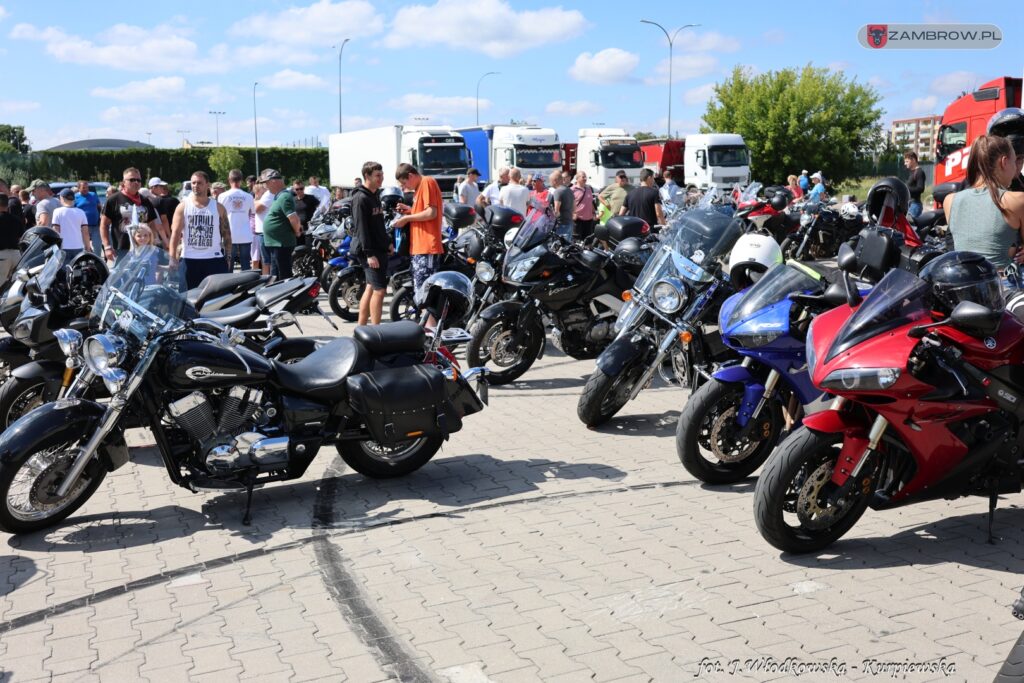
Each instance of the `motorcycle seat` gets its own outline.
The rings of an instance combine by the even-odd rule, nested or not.
[[[399,321],[380,325],[355,327],[353,338],[371,354],[375,356],[406,352],[423,351],[425,342],[425,334],[423,328],[414,321]]]
[[[800,261],[800,265],[817,273],[825,282],[830,284],[841,281],[841,272],[839,268],[816,261]]]
[[[217,274],[208,276],[201,281],[199,286],[186,292],[186,300],[197,309],[201,309],[204,303],[215,297],[235,291],[241,288],[255,285],[261,278],[261,272],[249,270],[236,273]]]
[[[945,215],[944,211],[928,211],[921,214],[917,218],[913,219],[913,224],[919,229],[931,227],[941,221],[945,221]]]
[[[260,308],[266,308],[290,296],[306,286],[311,286],[316,279],[314,278],[291,278],[264,287],[257,291],[255,295],[257,304]],[[306,284],[306,280],[310,281],[308,285]]]
[[[272,361],[275,369],[276,383],[285,391],[323,402],[337,402],[346,396],[346,380],[349,376],[369,369],[371,360],[362,345],[349,338],[338,338],[318,348],[308,356],[297,362],[288,364]]]
[[[255,321],[260,316],[260,310],[251,305],[240,304],[238,305],[201,315],[201,317],[212,320],[225,325],[236,326],[247,326]]]

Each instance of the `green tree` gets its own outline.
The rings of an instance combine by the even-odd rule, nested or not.
[[[638,131],[633,134],[633,137],[638,141],[642,141],[656,138],[657,136],[651,132],[647,131]]]
[[[865,156],[870,156],[878,142],[882,110],[877,107],[881,97],[874,88],[846,79],[844,74],[807,65],[802,70],[786,69],[755,75],[736,67],[729,78],[716,86],[703,118],[702,132],[740,133],[751,151],[753,174],[764,182],[778,182],[803,168],[821,170],[829,181],[837,183],[863,173]]]
[[[5,140],[0,140],[0,155],[17,154],[18,150],[9,142]]]
[[[24,154],[28,153],[31,149],[27,142],[24,130],[24,126],[15,126],[7,124],[0,124],[0,141],[5,142],[12,146],[16,152]]]
[[[244,163],[244,159],[242,155],[236,148],[230,147],[219,147],[210,153],[208,160],[209,165],[218,180],[226,182],[228,174],[231,170],[236,168],[241,169]]]

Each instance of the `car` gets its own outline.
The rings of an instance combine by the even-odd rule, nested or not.
[[[89,187],[90,191],[95,192],[98,198],[101,212],[105,205],[107,189],[111,184],[107,182],[90,182]],[[54,195],[58,195],[64,188],[70,188],[77,191],[77,183],[71,182],[53,182],[49,184]]]

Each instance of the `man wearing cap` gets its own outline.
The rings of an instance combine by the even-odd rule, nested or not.
[[[85,212],[75,206],[75,192],[70,188],[64,188],[60,194],[60,206],[53,211],[51,223],[52,227],[61,235],[62,243],[61,247],[65,253],[65,259],[69,261],[86,249],[92,250],[90,239],[88,222]]]
[[[530,214],[535,210],[535,206],[539,205],[546,209],[549,204],[549,191],[545,186],[543,176],[539,173],[535,173],[530,176],[530,181],[528,187],[530,188],[529,203],[527,213]]]
[[[268,192],[275,196],[263,222],[263,246],[269,257],[270,274],[279,280],[292,276],[292,254],[302,230],[296,210],[294,194],[284,191],[285,184],[282,175],[274,169],[264,169],[258,179],[265,184]]]
[[[601,204],[609,211],[611,216],[618,216],[628,194],[632,187],[629,183],[627,174],[620,169],[616,174],[614,180],[599,193],[598,198]]]
[[[124,170],[121,190],[108,198],[100,219],[100,237],[103,244],[104,256],[107,261],[118,261],[131,250],[131,226],[147,224],[155,235],[159,236],[162,244],[169,244],[169,233],[165,231],[158,214],[151,202],[140,194],[142,179],[140,171],[132,166]]]
[[[814,202],[822,202],[826,197],[825,188],[821,171],[813,173],[810,178],[813,185],[809,195],[808,200]]]
[[[148,186],[152,196],[150,200],[157,212],[163,225],[165,231],[169,236],[171,229],[171,225],[175,211],[179,203],[178,199],[170,195],[168,184],[158,177],[154,177],[149,180]]]
[[[475,168],[470,168],[467,172],[466,179],[461,183],[457,189],[458,202],[471,205],[475,205],[480,194],[478,183],[480,172]]]
[[[60,202],[53,196],[53,192],[48,183],[40,179],[35,179],[28,187],[29,191],[35,199],[35,207],[36,225],[43,226],[47,226],[51,225],[53,212],[60,206]]]

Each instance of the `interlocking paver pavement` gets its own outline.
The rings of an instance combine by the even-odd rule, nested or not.
[[[908,674],[905,681],[990,679],[1021,629],[1008,612],[1024,568],[1024,513],[1009,496],[997,516],[998,545],[985,543],[985,500],[940,501],[887,513],[867,513],[845,540],[816,557],[783,557],[760,539],[751,517],[752,480],[732,487],[707,487],[692,480],[675,458],[674,428],[686,392],[666,386],[646,391],[607,427],[589,431],[576,420],[576,400],[593,363],[570,360],[552,349],[519,383],[491,390],[491,407],[468,421],[430,464],[402,480],[373,481],[347,470],[331,449],[323,451],[303,479],[256,492],[252,527],[242,526],[242,494],[190,494],[169,484],[146,431],[133,432],[133,463],[108,477],[94,498],[73,517],[50,532],[18,538],[0,535],[0,681],[353,680],[515,681],[786,680],[792,676],[776,662],[832,661],[845,672],[805,674],[803,680],[892,678],[864,669],[865,659],[893,662],[943,661],[955,670]],[[306,333],[332,334],[324,322],[308,318]]]

